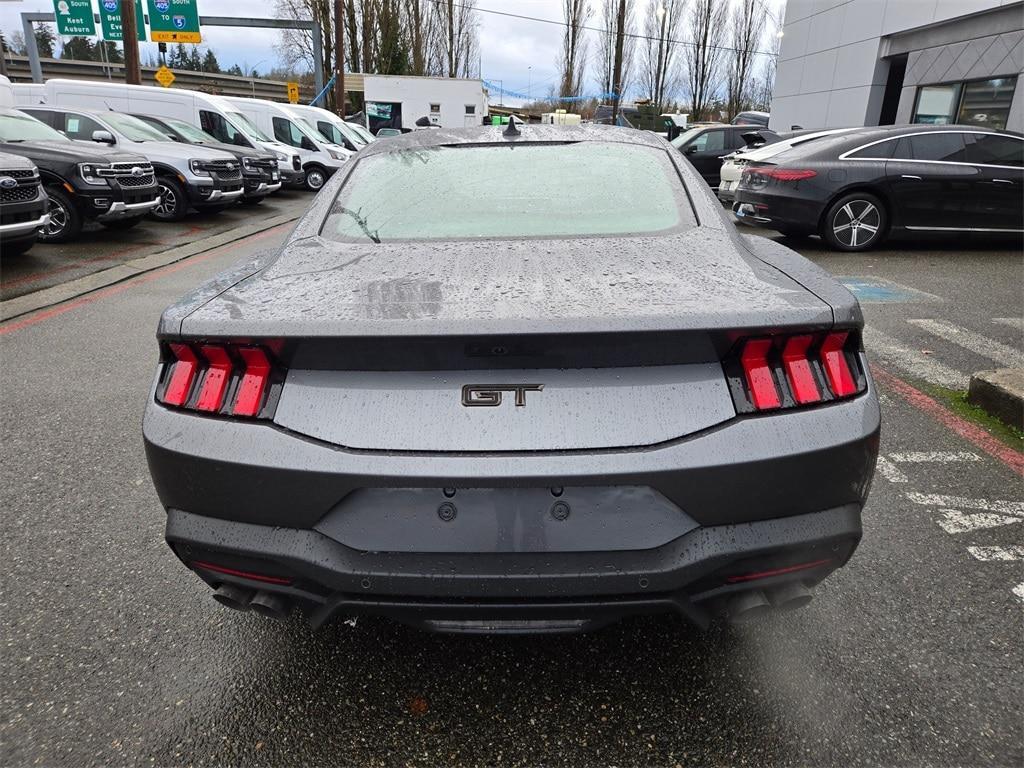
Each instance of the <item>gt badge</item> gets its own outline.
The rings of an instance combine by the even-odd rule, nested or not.
[[[472,407],[495,407],[500,405],[502,401],[502,392],[515,393],[515,406],[526,406],[526,392],[540,392],[545,388],[543,384],[497,385],[477,385],[467,384],[462,387],[462,393],[461,402],[463,406]]]

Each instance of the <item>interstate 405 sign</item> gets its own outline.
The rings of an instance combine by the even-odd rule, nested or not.
[[[148,0],[151,40],[155,42],[186,43],[200,43],[201,39],[197,0]]]

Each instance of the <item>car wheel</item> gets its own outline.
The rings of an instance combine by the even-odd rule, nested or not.
[[[38,236],[34,236],[11,242],[4,242],[0,243],[0,251],[6,256],[19,256],[27,252],[36,242]]]
[[[323,187],[327,180],[327,175],[325,170],[318,166],[312,166],[306,170],[305,184],[307,189],[311,191],[317,192]]]
[[[138,225],[144,217],[138,216],[130,218],[124,218],[101,222],[104,227],[113,230],[128,230]]]
[[[241,204],[249,206],[253,206],[262,203],[266,196],[260,196],[258,197],[244,197],[240,199]]]
[[[160,197],[160,203],[151,211],[151,215],[155,218],[162,221],[178,221],[184,218],[187,213],[189,207],[185,190],[177,180],[170,177],[159,177],[158,182],[158,189]]]
[[[829,209],[822,224],[821,237],[834,249],[845,251],[862,251],[873,247],[884,239],[888,219],[884,204],[876,196],[862,192],[856,192],[841,197]]]
[[[69,241],[77,237],[83,227],[83,219],[69,196],[60,187],[51,187],[46,189],[49,200],[50,223],[40,231],[39,238],[41,242],[57,243]]]

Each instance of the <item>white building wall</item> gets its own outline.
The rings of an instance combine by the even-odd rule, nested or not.
[[[879,56],[883,36],[1011,4],[1020,0],[788,0],[771,110],[771,128],[786,131],[796,124],[808,129],[876,124],[889,67]]]
[[[440,113],[437,122],[441,127],[456,128],[481,125],[488,108],[486,93],[481,80],[410,76],[374,75],[366,74],[364,78],[364,96],[367,101],[401,103],[403,128],[414,128],[417,119],[431,115],[430,104],[440,104]],[[475,105],[473,116],[466,116],[467,105]]]

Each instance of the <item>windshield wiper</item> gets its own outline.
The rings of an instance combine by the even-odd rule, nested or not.
[[[379,244],[381,241],[376,231],[371,232],[366,222],[366,219],[360,214],[345,207],[340,207],[336,209],[341,213],[347,214],[353,218],[362,230],[366,236],[374,242]]]

